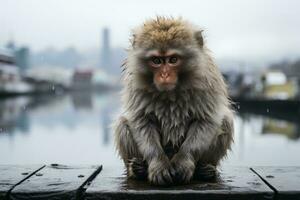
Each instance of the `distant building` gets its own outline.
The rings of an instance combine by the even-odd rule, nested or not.
[[[92,83],[93,71],[91,70],[78,70],[74,72],[72,80],[72,89],[75,90],[91,90],[92,88]]]
[[[13,52],[15,60],[15,64],[19,67],[21,74],[25,74],[24,73],[30,66],[30,51],[28,47],[17,47],[13,41],[9,41],[6,46],[11,52]]]
[[[269,70],[262,74],[260,82],[258,83],[256,88],[259,95],[264,98],[269,99],[292,99],[296,97],[298,93],[298,89],[297,84],[294,80],[290,79],[287,79],[286,75],[283,72],[274,70]]]
[[[99,66],[100,69],[111,75],[118,76],[120,76],[122,69],[121,71],[121,66],[124,61],[126,57],[126,53],[124,49],[120,47],[116,47],[112,48],[110,43],[111,39],[110,35],[110,31],[108,28],[104,28],[101,33],[100,55]]]
[[[29,57],[30,59],[30,53],[29,48],[25,47],[20,47],[22,48],[19,48],[15,51],[16,65],[19,66],[21,73],[23,73],[29,68],[30,64]]]
[[[107,70],[108,71],[110,71],[111,65],[111,55],[110,38],[110,32],[108,28],[104,28],[102,31],[101,49],[100,58],[100,67]]]

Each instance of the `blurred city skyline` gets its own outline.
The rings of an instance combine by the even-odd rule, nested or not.
[[[205,30],[204,34],[209,47],[217,59],[241,60],[246,62],[261,61],[265,63],[278,61],[284,59],[294,59],[300,56],[299,20],[300,2],[295,0],[284,1],[276,0],[258,1],[240,1],[236,0],[224,1],[162,1],[155,0],[147,2],[134,0],[124,1],[113,0],[108,2],[93,0],[84,1],[76,0],[70,1],[46,0],[42,1],[36,0],[0,0],[0,22],[1,26],[0,39],[0,45],[5,45],[7,41],[12,40],[21,45],[29,46],[33,52],[38,52],[51,47],[62,49],[73,47],[82,52],[90,51],[101,47],[101,29],[108,26],[111,33],[111,47],[116,48],[127,48],[130,31],[146,19],[159,15],[176,17],[180,16],[192,22]]]
[[[106,167],[111,166],[121,170],[122,163],[116,155],[110,124],[123,112],[120,90],[125,83],[121,81],[121,64],[127,56],[125,50],[129,45],[130,31],[147,19],[162,16],[182,17],[203,29],[206,43],[221,70],[228,87],[228,92],[235,110],[234,127],[236,133],[234,137],[235,142],[225,164],[250,166],[277,165],[299,165],[300,159],[297,155],[300,150],[300,22],[300,0],[228,0],[224,1],[212,0],[167,0],[163,1],[115,0],[106,1],[92,0],[0,0],[0,164],[76,163],[81,164],[101,163]],[[181,94],[181,90],[175,90],[176,95]],[[181,84],[179,77],[177,85]]]

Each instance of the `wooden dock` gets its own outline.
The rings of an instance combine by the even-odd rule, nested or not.
[[[231,199],[235,200],[252,199],[300,199],[300,167],[243,167],[229,166],[225,167],[221,170],[220,179],[216,182],[194,182],[188,185],[164,187],[155,187],[141,181],[126,180],[121,169],[107,168],[100,166],[69,166],[53,164],[51,165],[13,166],[9,165],[0,165],[0,200],[14,200],[35,199],[42,200],[46,199],[79,200],[88,200],[135,199],[142,200],[167,199],[171,200],[184,199]]]

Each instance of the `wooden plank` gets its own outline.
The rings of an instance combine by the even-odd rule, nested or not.
[[[300,199],[300,167],[253,167],[253,170],[261,176],[261,178],[265,180],[268,184],[275,189],[277,193],[276,195],[276,199]]]
[[[159,187],[150,186],[146,181],[139,181],[127,180],[119,169],[108,168],[107,170],[105,166],[100,175],[96,177],[86,191],[85,195],[85,199],[90,200],[100,199],[104,200],[117,199],[137,199],[141,200],[166,199],[170,199],[174,200],[179,199],[225,199],[270,199],[273,197],[274,193],[259,177],[248,168],[244,167],[226,167],[221,172],[221,180],[215,183],[194,182],[190,184],[183,186]]]
[[[20,165],[0,165],[0,200],[4,199],[8,192],[16,185],[20,183],[37,171],[43,167],[42,165],[18,166]]]
[[[83,188],[91,178],[94,178],[95,174],[99,173],[99,166],[69,166],[54,164],[47,166],[37,173],[13,189],[10,194],[10,198],[15,200],[20,199],[37,199],[41,200],[46,199],[52,200],[50,199],[77,199],[82,191]]]

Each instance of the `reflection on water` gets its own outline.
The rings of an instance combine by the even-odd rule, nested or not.
[[[235,142],[233,150],[228,159],[225,163],[237,165],[249,165],[253,166],[258,165],[300,165],[300,158],[297,154],[300,152],[299,125],[297,122],[281,120],[267,116],[250,113],[238,113],[235,119]]]
[[[101,94],[85,93],[84,92],[61,96],[49,96],[23,97],[4,99],[0,100],[0,164],[36,164],[47,163],[82,164],[102,164],[106,166],[119,166],[122,164],[116,154],[113,143],[113,138],[110,127],[111,122],[120,110],[120,98],[118,93],[114,92]],[[293,116],[282,113],[263,112],[252,110],[240,109],[235,118],[235,143],[232,150],[224,164],[237,165],[300,165],[300,160],[298,153],[300,150],[300,145],[299,116]]]
[[[266,119],[262,129],[262,134],[277,134],[284,135],[291,139],[298,139],[299,137],[298,126],[295,124],[285,121],[282,120]]]
[[[106,165],[113,165],[119,162],[113,146],[113,138],[109,131],[110,122],[119,108],[119,99],[116,93],[97,94],[85,93],[76,93],[71,95],[59,96],[26,97],[2,100],[0,102],[0,125],[1,129],[0,136],[0,164],[62,163],[71,164],[93,164],[106,163]]]

